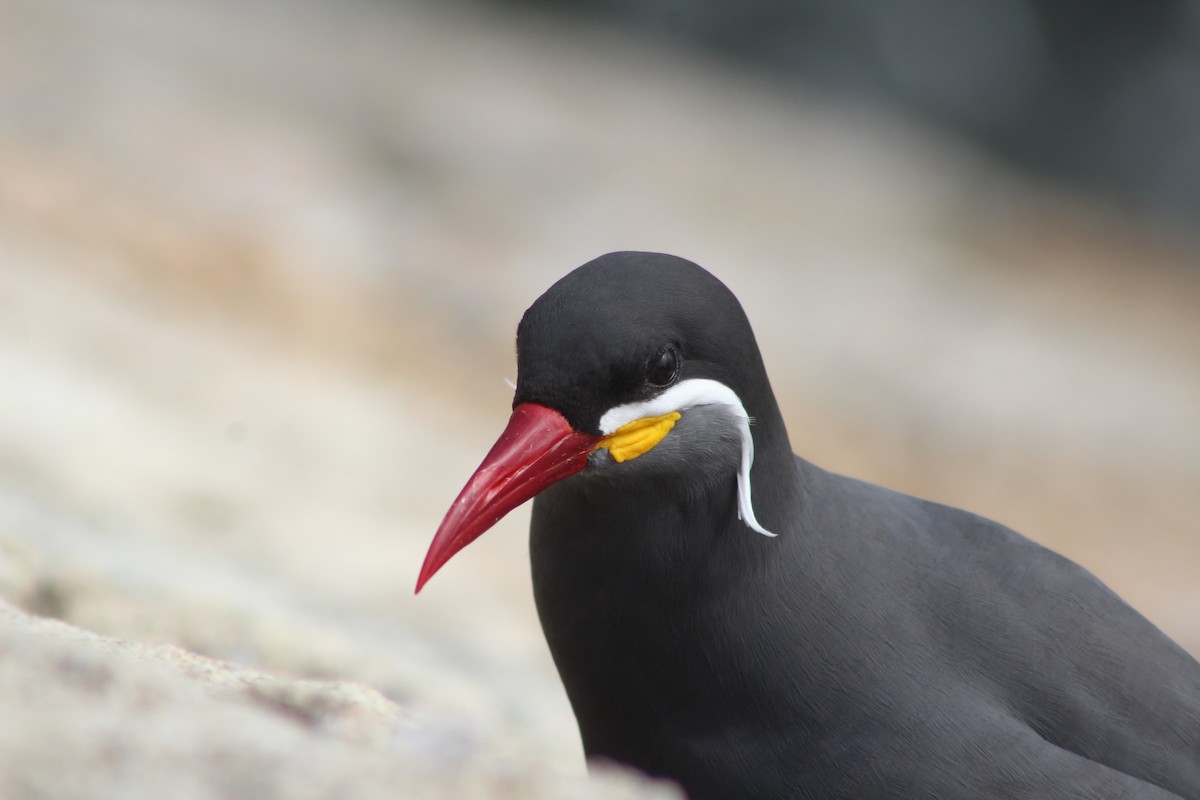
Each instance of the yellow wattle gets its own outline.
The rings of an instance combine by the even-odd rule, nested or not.
[[[661,416],[640,418],[621,426],[604,438],[596,445],[596,449],[608,449],[613,459],[619,463],[636,458],[647,452],[659,443],[674,426],[681,416],[680,412],[674,411]]]

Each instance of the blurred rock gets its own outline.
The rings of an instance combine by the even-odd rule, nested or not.
[[[140,644],[98,637],[62,623],[29,616],[0,600],[0,786],[0,795],[7,800],[69,800],[98,797],[251,800],[318,798],[489,798],[648,798],[678,797],[668,786],[607,769],[592,780],[555,778],[533,760],[522,764],[476,763],[471,770],[444,767],[425,742],[439,734],[419,728],[393,703],[368,687],[346,682],[294,681],[196,656],[176,647]]]

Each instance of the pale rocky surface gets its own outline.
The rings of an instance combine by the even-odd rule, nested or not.
[[[536,762],[503,761],[484,751],[469,753],[472,769],[461,768],[468,755],[432,746],[445,731],[415,725],[397,705],[368,687],[348,682],[289,680],[191,654],[174,646],[138,644],[96,636],[57,621],[28,616],[0,600],[0,746],[0,796],[10,800],[94,800],[101,797],[254,800],[265,798],[430,798],[463,799],[518,798],[678,798],[673,788],[612,770],[599,771],[590,780],[549,775]]]
[[[735,289],[754,323],[797,450],[821,465],[990,515],[1084,563],[1193,652],[1200,652],[1200,270],[1196,243],[1167,241],[1085,201],[1020,181],[928,132],[769,87],[689,57],[558,20],[447,3],[0,0],[0,598],[118,641],[168,644],[288,679],[355,681],[404,708],[403,738],[450,784],[485,760],[576,782],[584,770],[576,729],[532,609],[522,509],[454,560],[414,599],[416,570],[442,513],[501,428],[509,411],[513,329],[523,309],[562,272],[608,249],[671,250],[706,264]],[[310,725],[258,706],[271,753],[303,741],[312,774],[346,782],[410,765],[385,747],[340,739],[323,765]],[[30,736],[26,761],[61,759],[62,778],[123,791],[94,755],[126,705],[58,744]],[[190,730],[165,699],[154,713],[201,787],[219,729],[251,713],[239,699],[180,701],[211,704],[227,717]],[[82,641],[20,628],[34,666],[88,647]],[[38,685],[68,709],[73,689],[46,668]],[[142,674],[124,660],[110,669],[130,692]],[[294,796],[284,776],[269,776],[276,797]]]

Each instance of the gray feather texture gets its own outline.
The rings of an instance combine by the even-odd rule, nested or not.
[[[826,472],[794,455],[750,328],[732,293],[697,266],[669,256],[622,252],[597,259],[558,283],[526,313],[519,337],[518,401],[548,402],[583,429],[606,408],[647,395],[634,379],[637,365],[669,338],[681,347],[685,376],[717,379],[737,392],[754,421],[753,507],[775,539],[751,533],[737,519],[737,438],[726,431],[719,412],[687,414],[656,448],[622,465],[597,452],[586,470],[547,489],[535,499],[530,543],[535,595],[544,631],[576,714],[588,756],[610,758],[680,781],[692,798],[1200,798],[1200,664],[1084,569],[998,524],[969,513]],[[573,316],[577,306],[615,308],[604,294],[633,281],[640,289],[618,314]]]

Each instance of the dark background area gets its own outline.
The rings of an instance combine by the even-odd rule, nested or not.
[[[1194,231],[1200,227],[1200,4],[1194,0],[1097,0],[899,0],[892,2],[873,0],[756,0],[734,3],[717,0],[582,0],[578,3],[530,0],[523,4],[598,18],[664,43],[681,44],[838,99],[874,104],[963,134],[990,153],[1023,170],[1072,184],[1096,194],[1119,210],[1142,214],[1162,224]]]

